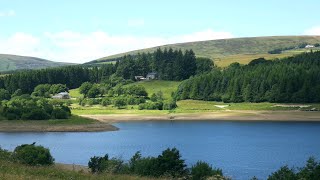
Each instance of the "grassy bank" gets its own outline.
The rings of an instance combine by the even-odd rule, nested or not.
[[[69,170],[60,165],[59,166],[39,167],[32,167],[19,164],[0,160],[0,179],[13,180],[31,179],[38,180],[64,179],[68,180],[72,179],[83,180],[81,179],[104,180],[142,180],[153,179],[151,178],[144,178],[135,176],[123,175],[113,175],[107,174],[95,175],[81,171],[80,172],[76,171]]]
[[[155,80],[153,81],[142,81],[127,85],[128,86],[136,84],[139,85],[143,86],[146,90],[148,94],[148,95],[150,98],[152,94],[161,91],[163,94],[164,99],[169,99],[171,96],[172,92],[175,92],[181,82],[177,81],[167,81],[159,80]]]
[[[117,130],[117,128],[111,125],[106,123],[102,123],[95,120],[74,115],[68,119],[60,120],[6,120],[2,117],[0,121],[0,132],[83,132],[104,131],[108,131]]]
[[[137,105],[133,106],[129,105],[125,108],[119,109],[111,105],[106,107],[100,105],[96,105],[89,107],[85,107],[73,104],[72,109],[72,113],[78,115],[102,115],[123,114],[160,115],[170,114],[189,113],[219,112],[240,110],[243,111],[291,111],[295,110],[300,111],[309,110],[313,108],[320,109],[320,104],[290,104],[270,103],[266,102],[260,103],[227,103],[211,101],[187,100],[183,100],[177,102],[178,107],[174,110],[168,111],[170,110],[139,110]],[[300,107],[302,106],[307,106],[306,108]]]

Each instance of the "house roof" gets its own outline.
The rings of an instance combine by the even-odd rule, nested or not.
[[[62,92],[58,93],[58,95],[69,95],[69,93],[67,92]]]

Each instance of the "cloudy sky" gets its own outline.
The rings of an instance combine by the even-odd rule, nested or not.
[[[100,0],[0,0],[0,53],[34,56],[51,60],[81,63],[106,56],[127,51],[166,44],[184,42],[241,37],[291,35],[320,35],[320,15],[319,11],[320,1],[316,0],[293,1],[289,0],[218,0],[192,0],[188,1],[182,0],[116,0],[110,1]]]

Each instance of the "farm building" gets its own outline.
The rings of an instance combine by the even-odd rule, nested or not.
[[[155,72],[150,72],[152,73],[148,73],[146,77],[147,80],[151,80],[158,79],[158,74]]]
[[[57,94],[51,97],[54,99],[70,99],[70,96],[68,92],[62,92]]]
[[[312,45],[306,45],[305,48],[314,48],[316,46]]]
[[[135,76],[135,80],[138,81],[142,81],[147,79],[143,76]]]

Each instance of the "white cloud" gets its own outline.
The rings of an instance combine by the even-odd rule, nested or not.
[[[0,53],[13,54],[24,55],[33,56],[37,56],[38,54],[36,51],[40,44],[40,39],[37,38],[31,35],[24,33],[19,32],[14,34],[10,37],[5,39],[0,39],[0,48],[1,52]]]
[[[231,38],[234,36],[228,32],[216,32],[210,29],[207,30],[190,34],[168,37],[159,37],[123,35],[112,35],[102,31],[97,31],[89,33],[83,33],[71,31],[54,32],[45,32],[42,36],[36,37],[23,33],[17,33],[6,39],[0,39],[0,53],[15,54],[20,55],[33,56],[58,61],[81,63],[110,55],[134,50],[168,44],[186,42],[207,40]]]
[[[305,35],[320,35],[320,26],[316,26],[318,27],[313,27],[309,29],[304,32]]]
[[[0,11],[0,17],[6,17],[15,16],[16,14],[14,10],[9,10],[7,11]]]

